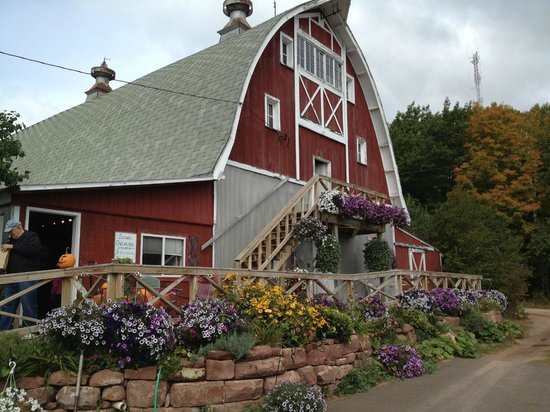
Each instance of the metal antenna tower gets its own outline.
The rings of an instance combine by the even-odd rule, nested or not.
[[[483,105],[483,100],[481,94],[481,77],[479,67],[479,62],[480,60],[479,53],[476,51],[473,55],[470,61],[474,66],[474,79],[476,90],[476,102],[480,104],[481,105]]]

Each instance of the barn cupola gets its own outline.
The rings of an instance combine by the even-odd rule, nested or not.
[[[87,96],[85,101],[90,101],[98,98],[112,91],[112,89],[109,84],[110,81],[115,79],[115,71],[109,68],[104,59],[100,66],[92,67],[91,72],[91,76],[95,78],[96,82],[89,90],[85,92]]]
[[[223,7],[224,14],[228,16],[230,20],[227,25],[218,32],[220,35],[220,42],[237,35],[251,28],[246,18],[252,14],[253,8],[252,0],[224,0]]]

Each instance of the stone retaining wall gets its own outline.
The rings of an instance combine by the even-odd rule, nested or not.
[[[194,364],[188,361],[182,362],[182,368],[176,375],[167,380],[161,380],[158,391],[157,412],[199,412],[201,406],[209,405],[213,411],[238,411],[257,402],[268,391],[277,384],[284,381],[301,382],[311,385],[328,386],[331,391],[357,362],[371,355],[371,343],[368,337],[354,335],[349,343],[342,344],[329,339],[311,344],[304,348],[272,348],[268,346],[256,346],[241,360],[234,360],[230,353],[222,351],[210,351],[206,358],[199,358]],[[115,411],[114,406],[117,402],[126,402],[128,412],[153,412],[157,366],[121,372],[105,370],[82,377],[78,405],[78,411]],[[47,381],[40,377],[21,378],[18,387],[27,389],[29,396],[38,400],[45,409],[55,412],[73,411],[76,388],[76,375],[63,372],[53,372]]]

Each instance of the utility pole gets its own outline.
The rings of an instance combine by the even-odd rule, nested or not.
[[[483,105],[483,100],[481,94],[481,77],[479,67],[479,62],[480,60],[479,53],[476,51],[473,55],[470,61],[474,66],[474,80],[476,91],[476,102],[481,105]]]
[[[277,14],[276,5],[276,0],[274,0],[274,16],[278,15]]]

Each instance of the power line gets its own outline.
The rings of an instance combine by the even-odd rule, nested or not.
[[[133,85],[149,89],[181,95],[189,97],[199,98],[209,100],[220,102],[242,105],[241,102],[218,98],[183,92],[172,90],[144,84],[136,82],[127,81],[118,79],[114,79],[113,81],[118,82],[129,85]],[[22,56],[6,52],[0,50],[0,54],[20,59],[27,61],[44,65],[89,76],[91,73],[80,70],[46,62]]]
[[[262,121],[266,126],[267,124],[263,116],[261,116],[255,112],[252,108],[246,106],[241,102],[223,99],[200,95],[167,89],[143,84],[142,83],[126,81],[118,79],[113,79],[112,81],[123,83],[129,85],[133,85],[153,90],[175,94],[202,99],[210,100],[220,102],[235,104],[239,105],[253,115]],[[80,70],[56,64],[45,62],[40,60],[34,59],[19,55],[6,52],[0,50],[0,54],[47,66],[90,76],[91,73]],[[289,137],[283,133],[284,137],[287,138]]]

